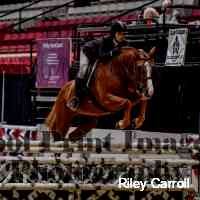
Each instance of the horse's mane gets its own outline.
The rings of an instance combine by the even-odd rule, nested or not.
[[[142,49],[138,49],[134,47],[124,46],[126,47],[122,47],[121,49],[121,53],[126,56],[128,54],[130,55],[131,53],[133,57],[134,55],[136,59],[146,60],[150,59],[149,55]]]
[[[129,82],[136,86],[139,82],[141,83],[142,82],[143,84],[145,77],[144,70],[145,70],[143,65],[138,65],[137,61],[148,60],[149,58],[148,54],[143,50],[132,47],[126,46],[127,47],[122,47],[120,51],[120,54],[112,59],[111,59],[110,63],[112,72],[113,71],[118,71],[118,74],[127,82]]]
[[[124,66],[126,63],[127,68],[131,62],[132,63],[133,60],[131,59],[134,59],[134,62],[138,57],[138,53],[137,49],[133,47],[127,47],[129,46],[125,47],[124,47],[120,49],[120,52],[118,56],[112,58],[111,61],[112,63],[116,64],[116,62],[119,63],[124,63]]]
[[[114,57],[112,61],[115,66],[116,66],[116,63],[119,63],[122,68],[122,70],[126,71],[127,74],[129,72],[132,76],[137,74],[138,69],[136,69],[137,67],[137,61],[140,60],[140,55],[139,50],[133,47],[130,47],[129,46],[121,48],[120,54],[115,58]],[[135,79],[134,77],[133,79]]]
[[[136,87],[141,84],[144,85],[146,80],[146,71],[144,64],[145,60],[149,60],[150,58],[148,54],[143,50],[128,46],[127,46],[120,48],[120,53],[109,60],[108,59],[102,60],[101,59],[100,65],[106,65],[106,69],[110,70],[113,75],[117,75],[122,82],[130,84]]]

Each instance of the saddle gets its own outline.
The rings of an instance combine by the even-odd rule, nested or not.
[[[90,84],[92,79],[93,79],[95,72],[97,66],[98,60],[93,64],[90,64],[87,69],[84,79],[79,79],[78,77],[75,81],[74,90],[75,88],[75,96],[74,94],[72,98],[67,104],[67,106],[72,109],[76,110],[83,102],[82,101],[86,98],[84,97],[89,97],[90,101],[96,102],[97,103],[95,98],[91,92],[90,89]]]

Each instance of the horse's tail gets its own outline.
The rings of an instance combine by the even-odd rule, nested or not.
[[[50,112],[45,120],[45,125],[50,129],[48,130],[52,131],[56,130],[57,116],[58,113],[59,115],[59,109],[63,109],[61,108],[60,107],[60,102],[65,101],[65,102],[69,99],[72,94],[73,83],[72,81],[67,83],[63,86],[63,87],[59,92],[58,97],[57,95],[56,100],[51,110],[51,112]]]

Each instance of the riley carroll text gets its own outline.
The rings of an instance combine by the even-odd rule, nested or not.
[[[136,189],[142,191],[144,191],[147,186],[152,187],[150,188],[165,189],[176,189],[174,188],[182,189],[186,189],[190,188],[190,178],[184,178],[183,180],[175,181],[167,181],[161,180],[158,178],[154,178],[150,181],[137,181],[132,178],[119,178],[118,187],[121,188],[132,189]]]

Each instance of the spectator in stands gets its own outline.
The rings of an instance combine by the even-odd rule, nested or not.
[[[144,10],[143,8],[137,16],[136,24],[134,20],[131,24],[132,25],[144,25],[144,20],[143,17],[145,8]]]
[[[154,24],[158,22],[159,14],[156,10],[155,8],[149,7],[145,9],[143,15],[143,19],[144,19],[146,24],[149,25]]]
[[[90,73],[95,66],[96,61],[99,59],[110,59],[118,54],[121,47],[127,45],[127,43],[125,39],[125,36],[124,31],[126,31],[126,24],[120,21],[115,21],[111,26],[110,32],[110,36],[104,38],[91,41],[86,43],[83,47],[80,54],[80,67],[77,78],[76,77],[75,92],[75,97],[70,101],[68,105],[71,109],[75,110],[79,107],[80,103],[81,100],[84,95],[84,93],[89,85],[87,81],[91,74]]]
[[[173,5],[173,4],[172,0],[164,0],[162,3],[162,9],[163,13],[160,15],[159,22],[161,24],[165,23],[168,24],[176,24],[180,23],[178,22],[179,12],[175,9],[169,7]]]

